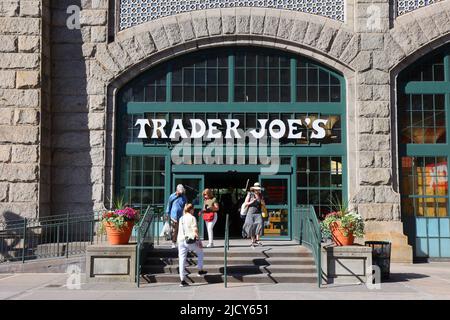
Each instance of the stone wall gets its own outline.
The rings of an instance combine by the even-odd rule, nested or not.
[[[42,0],[5,0],[0,3],[0,219],[12,220],[22,217],[34,217],[38,215],[39,193],[39,181],[40,143],[41,139],[39,127],[42,90],[41,80],[42,52],[41,46],[42,36]]]
[[[105,144],[105,83],[94,78],[93,74],[98,72],[92,62],[98,44],[107,42],[107,16],[108,0],[60,0],[52,2],[52,30],[51,34],[52,50],[52,166],[51,176],[52,184],[51,190],[52,208],[52,214],[69,212],[74,213],[88,212],[103,207],[103,183]],[[75,5],[81,8],[80,17],[80,29],[69,30],[66,25],[70,15],[66,11],[69,5]]]
[[[113,180],[115,95],[123,84],[154,65],[173,57],[204,48],[232,45],[249,45],[275,48],[309,56],[339,71],[345,76],[347,89],[349,196],[367,222],[368,239],[393,239],[395,256],[398,261],[411,261],[411,250],[402,231],[398,179],[395,104],[395,76],[417,57],[450,40],[450,1],[434,4],[394,19],[388,0],[348,0],[347,19],[345,23],[303,13],[272,9],[251,8],[202,10],[158,19],[115,34],[110,32],[114,15],[109,10],[109,0],[38,0],[7,0],[0,3],[0,106],[3,111],[0,116],[0,210],[4,213],[10,211],[25,216],[50,213],[80,213],[102,208],[113,193]],[[67,29],[67,21],[71,14],[66,11],[71,4],[80,7],[80,28]]]

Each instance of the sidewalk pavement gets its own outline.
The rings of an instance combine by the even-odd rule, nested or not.
[[[21,274],[0,274],[0,299],[17,300],[93,300],[114,300],[118,299],[143,300],[167,300],[180,299],[208,300],[212,299],[235,300],[279,300],[340,299],[376,299],[386,300],[397,299],[401,300],[408,299],[450,299],[450,262],[434,262],[425,264],[391,264],[391,279],[387,282],[382,283],[380,290],[369,289],[364,285],[331,285],[319,288],[314,284],[265,284],[229,283],[228,289],[222,284],[203,284],[180,287],[176,284],[159,283],[155,284],[145,284],[140,288],[136,288],[135,283],[82,283],[80,289],[69,289],[67,285],[68,275],[59,273]]]

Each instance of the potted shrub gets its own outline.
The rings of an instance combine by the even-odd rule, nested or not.
[[[123,198],[115,203],[114,208],[103,213],[101,217],[100,226],[100,232],[104,233],[106,231],[108,242],[112,245],[117,245],[128,244],[134,225],[139,221],[139,211],[132,208],[128,206],[123,204]]]
[[[337,211],[332,212],[326,215],[324,219],[321,223],[321,229],[324,234],[329,234],[336,245],[340,246],[353,245],[355,237],[362,237],[364,234],[364,225],[362,217],[358,213],[346,206],[339,203],[337,206]]]

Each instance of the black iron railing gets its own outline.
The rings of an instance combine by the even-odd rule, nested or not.
[[[95,212],[94,213],[72,214],[68,214],[36,218],[34,219],[26,218],[4,222],[0,223],[0,263],[21,261],[24,262],[32,260],[48,258],[66,257],[84,254],[88,245],[104,241],[106,237],[97,232],[100,214],[101,213]]]
[[[229,214],[226,214],[225,231],[224,250],[224,285],[226,289],[227,287],[227,270],[228,260],[229,240]]]
[[[136,263],[135,267],[136,273],[136,283],[138,288],[140,285],[140,279],[143,262],[145,263],[146,252],[148,248],[153,246],[156,238],[157,243],[159,243],[159,222],[163,220],[164,212],[163,207],[155,206],[149,206],[145,212],[137,226],[135,226],[136,230]]]

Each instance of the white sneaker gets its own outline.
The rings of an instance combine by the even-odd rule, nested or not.
[[[173,242],[171,246],[172,249],[176,248],[176,246]]]
[[[207,248],[212,248],[215,246],[211,243],[210,242],[207,246]]]

